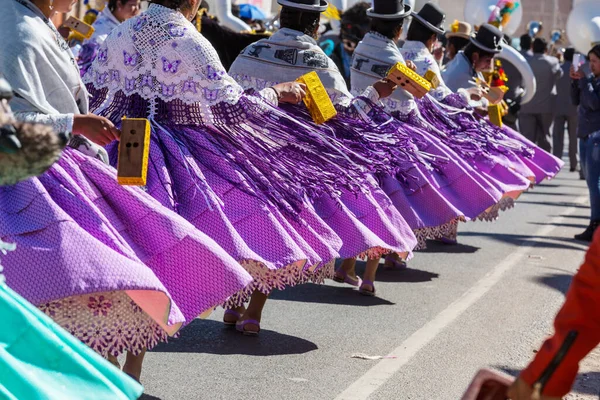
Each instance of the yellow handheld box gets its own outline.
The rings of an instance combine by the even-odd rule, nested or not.
[[[297,81],[306,85],[307,88],[306,95],[304,102],[313,120],[317,124],[321,124],[333,118],[338,114],[330,98],[317,73],[313,71],[298,78]]]
[[[146,185],[150,144],[150,139],[151,133],[149,120],[141,118],[122,118],[121,136],[119,146],[117,173],[118,183],[122,185],[141,186]]]
[[[402,63],[399,62],[390,69],[387,78],[403,89],[407,91],[417,98],[422,98],[431,90],[432,84]]]

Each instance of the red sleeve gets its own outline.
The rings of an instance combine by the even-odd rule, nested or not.
[[[578,335],[569,351],[545,387],[543,394],[550,396],[562,397],[569,392],[575,380],[578,370],[580,361],[600,343],[600,232],[597,232],[586,256],[585,261],[576,275],[567,294],[565,303],[557,315],[554,324],[556,334],[545,342],[533,361],[521,374],[521,378],[531,385],[537,381],[554,357],[570,331],[577,331]]]

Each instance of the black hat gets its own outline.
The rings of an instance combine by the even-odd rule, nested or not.
[[[431,30],[435,33],[440,34],[445,33],[444,24],[446,16],[444,12],[441,8],[436,5],[432,3],[426,3],[418,13],[413,12],[412,15],[414,19]]]
[[[367,15],[372,18],[378,19],[391,20],[400,20],[405,18],[409,16],[411,12],[411,5],[405,4],[403,0],[373,0],[373,7],[367,10]]]
[[[487,52],[496,54],[502,52],[502,47],[503,35],[501,31],[493,25],[488,24],[484,24],[480,26],[480,27],[475,37],[471,37],[471,43],[477,47]]]
[[[297,9],[305,11],[322,12],[326,11],[328,7],[328,2],[325,0],[278,0],[278,4],[282,6],[294,9]]]

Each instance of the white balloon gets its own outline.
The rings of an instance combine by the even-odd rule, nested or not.
[[[594,0],[588,0],[584,1],[580,1],[578,5],[571,11],[567,21],[566,33],[569,40],[578,52],[585,54],[590,51],[593,43],[600,42],[600,1]]]
[[[467,0],[464,9],[464,20],[472,25],[480,25],[484,23],[487,23],[498,1],[499,0]],[[512,14],[506,27],[503,28],[503,32],[510,36],[516,33],[521,23],[523,16],[523,5],[522,1],[518,8]]]

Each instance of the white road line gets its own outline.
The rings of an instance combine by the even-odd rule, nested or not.
[[[501,262],[459,298],[404,341],[388,355],[397,358],[381,360],[338,396],[334,400],[365,400],[377,390],[406,364],[422,349],[427,345],[440,333],[480,299],[496,284],[501,280],[503,274],[522,262],[525,257],[536,245],[520,247]],[[557,227],[552,225],[562,223],[567,217],[577,211],[577,207],[571,207],[563,211],[562,216],[552,218],[546,226],[536,231],[534,235],[542,237],[547,236]],[[576,199],[575,204],[582,204],[587,200],[588,196],[582,196]]]

